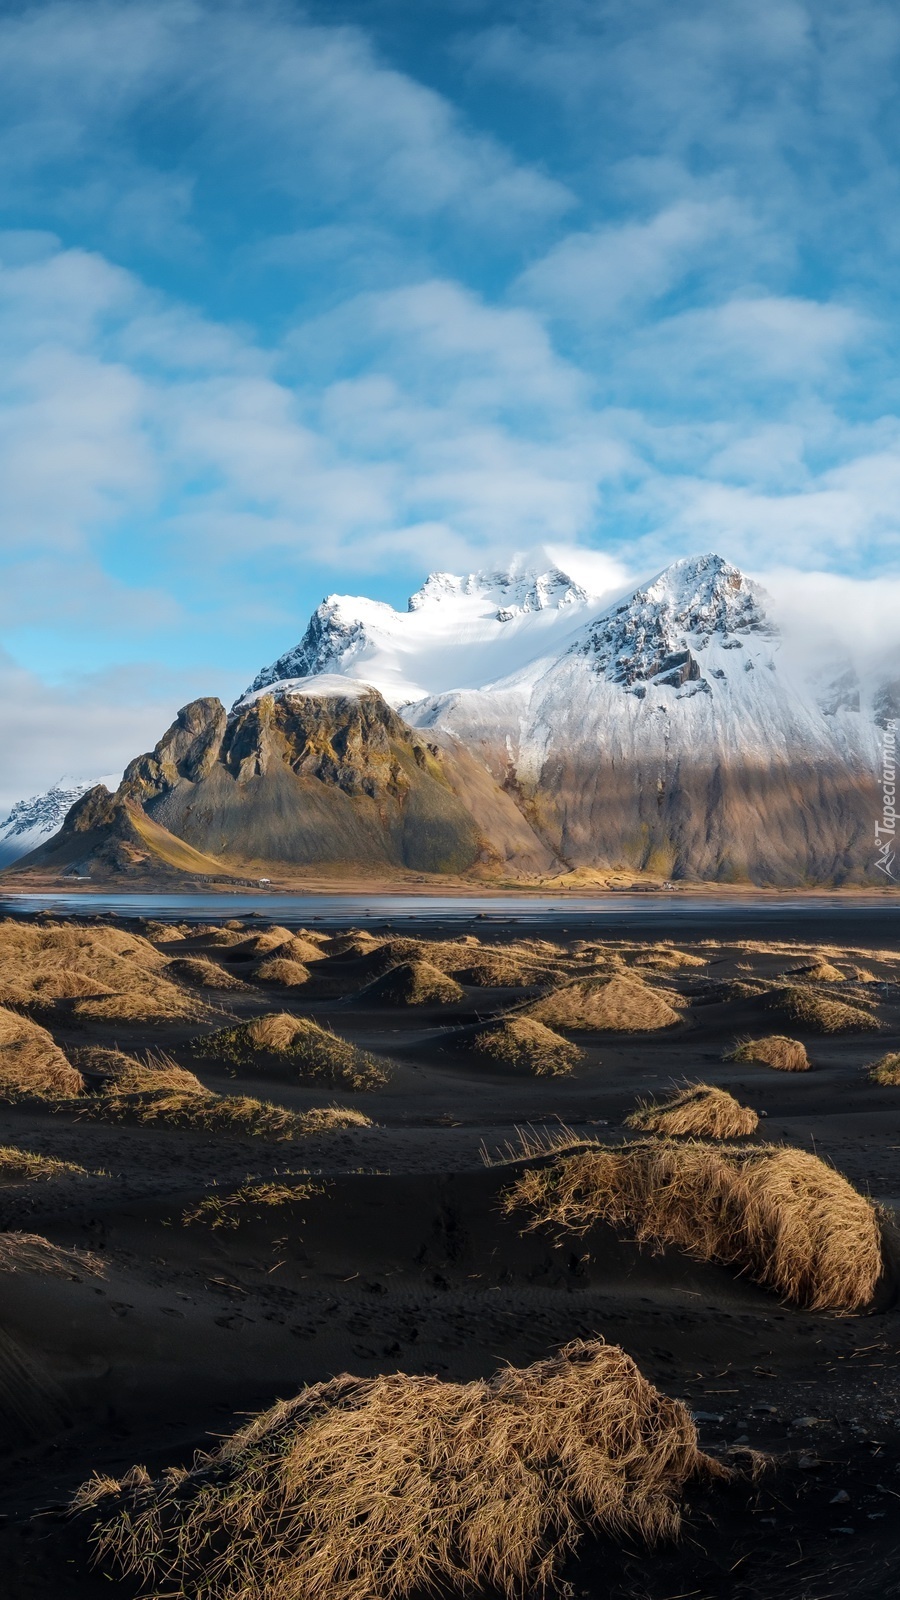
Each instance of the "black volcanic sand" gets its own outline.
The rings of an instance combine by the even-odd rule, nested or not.
[[[94,1470],[119,1475],[137,1460],[153,1470],[183,1462],[246,1414],[338,1372],[420,1371],[463,1380],[541,1358],[572,1338],[602,1336],[623,1346],[660,1388],[689,1402],[706,1446],[718,1454],[741,1442],[774,1458],[762,1478],[691,1493],[682,1541],[653,1550],[586,1540],[570,1572],[576,1595],[651,1600],[782,1596],[807,1600],[900,1594],[900,1303],[900,1250],[888,1225],[888,1270],[874,1309],[861,1316],[815,1314],[790,1307],[730,1270],[639,1250],[606,1227],[559,1243],[502,1218],[496,1202],[522,1162],[486,1165],[523,1127],[567,1124],[581,1134],[618,1141],[637,1099],[690,1077],[723,1086],[762,1115],[759,1137],[816,1151],[888,1208],[900,1207],[900,1090],[869,1084],[863,1066],[900,1044],[900,947],[878,926],[880,955],[847,958],[872,970],[881,1032],[815,1036],[762,1013],[757,999],[717,999],[719,980],[781,977],[803,955],[693,946],[709,967],[641,976],[690,1000],[677,1026],[652,1034],[574,1034],[585,1056],[570,1078],[530,1079],[443,1047],[445,1032],[520,1005],[537,990],[469,988],[457,1006],[368,1008],[346,1002],[373,975],[370,957],[339,956],[313,965],[310,991],[268,988],[205,934],[157,945],[172,957],[205,952],[254,984],[250,992],[218,996],[229,1022],[283,1009],[310,1016],[396,1065],[387,1087],[357,1094],[286,1083],[281,1065],[235,1068],[191,1053],[191,1040],[215,1024],[75,1026],[66,1005],[39,1014],[64,1049],[110,1043],[128,1051],[163,1048],[217,1091],[253,1093],[299,1111],[329,1103],[360,1108],[377,1124],[283,1143],[91,1120],[31,1102],[0,1106],[0,1142],[82,1163],[94,1176],[0,1186],[0,1228],[27,1231],[98,1259],[101,1276],[84,1256],[66,1275],[3,1272],[0,1323],[0,1568],[6,1600],[135,1596],[136,1586],[89,1567],[86,1525],[63,1512],[72,1490]],[[234,1229],[182,1219],[213,1191],[223,1196],[246,1180],[307,1174],[317,1192],[273,1209],[250,1208]],[[806,1042],[813,1070],[795,1075],[721,1059],[738,1036],[783,1031]],[[521,939],[522,927],[490,925],[484,940]],[[819,985],[821,994],[840,999],[843,984]],[[816,936],[830,944],[826,913]]]

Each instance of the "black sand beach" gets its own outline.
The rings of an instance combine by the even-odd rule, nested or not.
[[[869,1081],[866,1065],[900,1049],[900,930],[888,905],[746,912],[727,903],[712,918],[704,909],[542,917],[429,917],[425,938],[443,943],[464,935],[521,961],[520,981],[488,985],[462,980],[463,997],[451,1005],[389,1006],[365,996],[391,934],[420,938],[425,923],[371,916],[363,939],[310,963],[308,983],[293,988],[268,982],[239,944],[216,943],[209,926],[116,921],[170,959],[212,958],[246,985],[223,993],[203,989],[204,1018],[84,1020],[72,998],[17,1008],[40,1022],[76,1066],[97,1045],[138,1059],[149,1049],[195,1074],[215,1095],[251,1095],[300,1114],[325,1105],[360,1111],[372,1122],[278,1139],[98,1113],[88,1100],[6,1099],[0,1106],[0,1144],[79,1165],[85,1171],[0,1184],[3,1238],[23,1231],[59,1248],[54,1260],[5,1262],[0,1350],[0,1568],[10,1600],[141,1594],[139,1584],[89,1565],[90,1522],[67,1515],[69,1497],[90,1474],[184,1465],[248,1414],[338,1373],[420,1372],[463,1381],[539,1360],[578,1336],[619,1343],[660,1390],[688,1402],[705,1448],[742,1469],[731,1483],[690,1490],[681,1540],[652,1549],[586,1535],[568,1573],[577,1595],[656,1600],[678,1597],[880,1596],[900,1593],[896,1507],[900,1494],[899,1254],[892,1217],[900,1201],[900,1088]],[[753,1140],[814,1152],[884,1208],[884,1269],[871,1304],[856,1314],[793,1305],[730,1267],[635,1245],[622,1230],[600,1223],[583,1237],[521,1231],[525,1219],[503,1215],[499,1198],[529,1162],[519,1138],[545,1143],[564,1126],[579,1138],[615,1145],[636,1137],[624,1124],[641,1097],[664,1097],[688,1079],[724,1088],[761,1118]],[[675,1012],[667,1027],[569,1031],[583,1054],[571,1074],[540,1078],[476,1053],[471,1042],[481,1024],[524,1011],[554,983],[588,970],[584,944],[615,959]],[[240,1062],[194,1049],[197,1038],[273,1012],[304,1016],[391,1065],[388,1082],[365,1090],[307,1081],[271,1058]],[[772,996],[797,982],[827,1002],[839,999],[872,1023],[831,1032],[770,1019]],[[737,1039],[789,1033],[807,1047],[810,1071],[781,1072],[754,1060],[725,1061]],[[296,1199],[240,1205],[225,1221],[202,1203],[251,1183],[298,1188]],[[332,917],[309,925],[320,936],[339,930]],[[666,963],[672,949],[694,959],[683,966]],[[767,1456],[756,1476],[747,1449]],[[245,932],[266,931],[258,915]]]

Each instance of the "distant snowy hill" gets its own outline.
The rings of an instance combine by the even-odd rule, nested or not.
[[[47,791],[16,803],[6,817],[0,823],[0,867],[10,864],[45,842],[57,832],[71,806],[94,786],[101,782],[114,791],[118,786],[122,774],[116,773],[86,781],[80,781],[68,776],[63,777]]]

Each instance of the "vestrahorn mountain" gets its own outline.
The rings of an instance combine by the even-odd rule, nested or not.
[[[860,682],[851,662],[834,660],[827,674],[812,678],[782,636],[766,592],[717,554],[677,561],[649,583],[605,605],[560,570],[432,575],[402,613],[380,602],[331,596],[316,610],[300,643],[258,674],[229,713],[213,698],[184,708],[153,752],[133,760],[114,796],[99,788],[77,800],[58,835],[19,863],[24,870],[96,876],[263,874],[329,868],[524,880],[622,869],[663,878],[790,885],[879,882],[872,845],[882,728],[900,713],[900,681]]]

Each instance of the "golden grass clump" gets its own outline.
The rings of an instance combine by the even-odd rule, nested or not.
[[[665,971],[673,971],[706,967],[709,959],[666,946],[658,946],[652,949],[643,951],[634,957],[632,964],[636,968],[647,967]]]
[[[729,1139],[748,1136],[756,1131],[759,1120],[757,1112],[743,1105],[724,1089],[701,1083],[687,1085],[664,1102],[643,1102],[626,1120],[626,1126],[645,1133],[715,1139]]]
[[[478,954],[469,950],[459,949],[448,957],[441,952],[441,965],[461,983],[477,987],[529,987],[547,977],[547,962],[538,962],[533,955],[524,955],[499,947],[484,947]]]
[[[167,972],[179,981],[193,986],[215,990],[236,992],[247,991],[248,987],[242,980],[219,963],[202,956],[188,956],[171,959]]]
[[[207,1195],[194,1207],[183,1214],[182,1221],[185,1226],[200,1222],[214,1229],[236,1230],[244,1221],[264,1219],[273,1208],[296,1203],[325,1192],[324,1185],[307,1180],[290,1183],[280,1180],[261,1182],[246,1182],[231,1192],[221,1195],[215,1191]]]
[[[309,982],[310,974],[307,966],[298,961],[277,953],[261,961],[252,974],[255,980],[274,986],[289,988],[302,987]]]
[[[212,1033],[194,1042],[196,1054],[252,1069],[271,1062],[301,1080],[360,1090],[380,1087],[389,1080],[389,1065],[383,1060],[359,1048],[310,1019],[285,1013],[274,1013]]]
[[[204,1011],[203,1002],[186,993],[164,975],[170,959],[155,949],[148,939],[107,926],[44,922],[30,924],[8,921],[0,923],[0,1001],[20,1005],[47,1005],[59,1000],[75,1000],[74,1014],[87,1019],[152,1021],[160,1019],[193,1018]]]
[[[503,1198],[507,1213],[522,1208],[532,1213],[531,1229],[548,1224],[582,1235],[600,1221],[630,1231],[639,1243],[682,1248],[694,1259],[731,1265],[786,1299],[811,1309],[858,1310],[870,1303],[882,1271],[881,1233],[874,1205],[818,1157],[797,1149],[769,1145],[752,1148],[648,1140],[621,1147],[593,1146],[524,1172]]]
[[[823,959],[816,962],[797,966],[791,969],[792,973],[803,976],[805,980],[811,980],[830,983],[847,981],[845,973],[828,961]]]
[[[83,1275],[102,1277],[105,1273],[104,1262],[94,1254],[85,1250],[74,1250],[54,1244],[41,1235],[14,1231],[0,1233],[0,1273],[23,1271],[34,1272],[44,1275],[65,1277],[78,1282]]]
[[[176,942],[184,939],[185,934],[178,926],[154,919],[144,919],[141,924],[143,936],[151,942]]]
[[[874,972],[865,967],[853,964],[850,968],[850,976],[857,982],[867,984],[872,983],[876,983],[878,980]]]
[[[579,1047],[531,1017],[514,1016],[502,1018],[480,1027],[471,1038],[471,1050],[486,1057],[493,1063],[537,1076],[562,1076],[570,1073],[581,1058],[582,1053]]]
[[[1,1146],[0,1151],[0,1185],[9,1185],[68,1176],[87,1176],[85,1168],[79,1164],[9,1146]]]
[[[701,1453],[692,1417],[683,1402],[665,1397],[646,1380],[630,1357],[616,1346],[578,1341],[525,1369],[503,1368],[490,1379],[461,1384],[403,1372],[364,1379],[345,1375],[311,1387],[263,1412],[186,1471],[168,1472],[155,1480],[136,1467],[120,1483],[100,1476],[80,1488],[72,1508],[94,1514],[96,1554],[124,1574],[135,1574],[149,1591],[210,1600],[397,1600],[412,1594],[494,1592],[511,1597],[557,1589],[562,1566],[586,1530],[651,1542],[678,1534],[683,1487],[696,1476],[725,1476],[725,1469]]]
[[[340,957],[366,955],[384,942],[365,930],[353,929],[341,934],[330,936],[322,943],[322,950],[326,955]]]
[[[0,1007],[0,1097],[8,1100],[31,1097],[48,1098],[68,1098],[80,1095],[84,1088],[84,1079],[57,1045],[49,1032],[29,1018]]]
[[[770,1035],[762,1038],[741,1040],[725,1056],[726,1060],[742,1063],[759,1063],[778,1070],[795,1072],[810,1070],[810,1061],[805,1047],[802,1042],[780,1035]]]
[[[365,986],[354,998],[357,1003],[391,1006],[407,1006],[456,1004],[465,998],[465,991],[453,978],[426,960],[413,960],[400,963]]]
[[[282,927],[275,927],[247,935],[231,946],[229,960],[247,960],[272,954],[292,938],[290,930]]]
[[[273,950],[273,956],[298,962],[305,965],[325,959],[325,952],[321,949],[319,944],[308,937],[299,935],[293,935]]]
[[[554,1028],[577,1030],[648,1031],[673,1026],[681,1019],[665,995],[631,974],[622,973],[600,982],[580,980],[551,991],[528,1008],[528,1015]]]
[[[871,1063],[867,1069],[867,1075],[870,1081],[883,1086],[900,1086],[900,1052],[889,1052],[875,1062]]]
[[[77,1057],[79,1067],[94,1082],[98,1082],[101,1092],[125,1095],[170,1093],[204,1095],[207,1091],[193,1072],[181,1066],[167,1054],[148,1052],[143,1060],[119,1050],[93,1046],[79,1051]]]
[[[309,1132],[304,1115],[297,1115],[277,1105],[248,1096],[223,1096],[207,1089],[196,1075],[163,1053],[148,1053],[144,1061],[117,1050],[89,1047],[78,1052],[79,1065],[90,1079],[93,1092],[80,1100],[80,1114],[95,1120],[175,1127],[243,1136],[284,1139],[302,1136]]]
[[[851,1031],[877,1030],[881,1027],[878,1018],[864,1009],[825,997],[808,988],[798,985],[786,985],[775,990],[769,1006],[780,1015],[811,1032],[823,1034]]]

